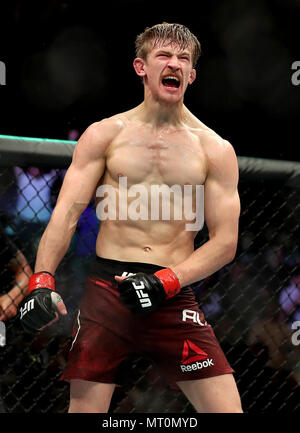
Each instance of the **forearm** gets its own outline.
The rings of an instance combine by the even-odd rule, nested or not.
[[[37,253],[35,268],[35,272],[47,271],[54,274],[59,264],[65,255],[69,247],[71,240],[76,228],[76,224],[72,224],[67,220],[54,216],[50,221],[40,241]]]
[[[215,238],[208,241],[196,250],[183,262],[171,268],[179,280],[181,287],[186,286],[203,279],[211,275],[233,260],[236,250],[236,242],[221,243],[217,238]]]

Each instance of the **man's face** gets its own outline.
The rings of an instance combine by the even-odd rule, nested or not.
[[[190,47],[183,50],[176,44],[156,45],[149,53],[146,61],[139,59],[134,60],[139,62],[140,73],[136,70],[139,75],[144,77],[144,84],[156,100],[173,103],[183,100],[184,94],[188,85],[192,83],[196,76],[196,72],[192,64],[192,52]]]

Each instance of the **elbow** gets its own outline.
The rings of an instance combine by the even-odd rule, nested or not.
[[[237,243],[236,241],[232,241],[227,244],[226,245],[224,248],[224,255],[226,263],[227,264],[228,264],[233,261],[236,255],[237,247]]]

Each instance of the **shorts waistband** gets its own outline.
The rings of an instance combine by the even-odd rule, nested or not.
[[[92,263],[89,270],[89,276],[99,278],[109,279],[113,281],[115,275],[121,275],[125,272],[130,273],[136,273],[140,272],[149,273],[154,273],[161,269],[165,267],[156,264],[140,262],[132,262],[122,261],[100,257],[96,256],[95,260]]]

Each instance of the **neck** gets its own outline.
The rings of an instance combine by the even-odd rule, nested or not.
[[[142,121],[150,124],[155,128],[161,128],[166,126],[170,127],[171,126],[178,127],[182,125],[187,120],[188,114],[188,110],[184,105],[182,100],[176,103],[165,103],[161,101],[154,100],[152,97],[148,97],[145,94],[145,99],[138,107],[139,116]]]

